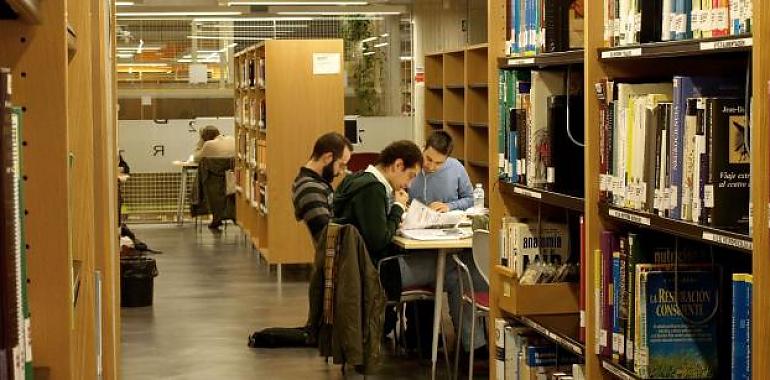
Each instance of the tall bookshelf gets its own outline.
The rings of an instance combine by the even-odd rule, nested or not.
[[[585,89],[592,89],[599,80],[608,77],[644,81],[676,75],[720,75],[722,68],[744,69],[751,63],[751,95],[753,99],[751,149],[753,231],[749,236],[626,210],[615,210],[599,202],[599,103],[593,91],[585,91],[585,199],[496,182],[497,167],[489,169],[492,241],[496,241],[503,215],[527,217],[571,210],[585,215],[586,251],[590,253],[599,248],[601,230],[613,227],[628,230],[642,230],[727,249],[719,261],[749,261],[753,275],[752,372],[754,380],[770,377],[770,362],[764,359],[770,352],[770,342],[765,337],[770,325],[770,303],[764,295],[770,290],[770,235],[768,215],[770,207],[770,115],[768,99],[770,72],[770,2],[755,2],[753,13],[753,36],[734,36],[711,40],[691,40],[611,48],[604,48],[604,4],[599,1],[585,1],[584,50],[520,57],[506,57],[507,0],[488,0],[488,67],[489,99],[498,99],[498,69],[503,68],[550,68],[581,63]],[[494,331],[494,318],[503,316],[517,319],[552,341],[585,359],[586,379],[638,379],[633,372],[594,354],[597,327],[594,322],[597,311],[592,302],[586,302],[586,343],[576,342],[575,298],[549,298],[548,302],[540,301],[546,296],[532,297],[533,290],[506,283],[513,275],[498,267],[492,283],[490,331]],[[489,129],[498,129],[498,109],[495,101],[489,101]],[[497,158],[497,133],[489,133],[489,163]],[[594,257],[588,253],[586,267],[581,269],[581,275],[593,280]],[[499,248],[493,244],[490,264],[494,269],[499,262]],[[593,281],[587,280],[585,298],[589,300],[595,295]],[[494,346],[490,345],[491,370],[490,378],[494,378]],[[720,292],[729,292],[730,283],[723,283]],[[725,304],[721,312],[731,313],[730,304]],[[720,367],[731,367],[729,362],[720,361]],[[538,292],[555,291],[541,286]],[[751,44],[735,41],[750,38]]]
[[[453,157],[463,162],[473,184],[481,183],[486,191],[489,191],[489,178],[488,174],[489,162],[487,155],[489,147],[489,127],[488,118],[489,88],[484,69],[487,64],[488,56],[486,43],[461,49],[427,54],[425,58],[425,138],[437,130],[444,130],[452,137],[454,144]]]
[[[313,261],[313,249],[307,229],[294,218],[291,190],[293,181],[300,167],[307,162],[315,140],[326,132],[343,132],[344,81],[342,70],[343,44],[341,40],[271,40],[250,47],[236,54],[235,96],[236,124],[235,133],[238,150],[236,162],[237,189],[236,202],[237,221],[269,264],[305,264]],[[327,60],[339,59],[338,66]]]
[[[114,25],[114,11],[109,2],[69,1],[9,1],[4,2],[19,15],[4,14],[0,26],[0,66],[10,68],[13,76],[13,104],[22,107],[24,128],[22,148],[24,156],[25,240],[28,255],[29,293],[33,363],[37,378],[75,379],[96,378],[115,379],[119,377],[119,269],[116,225],[116,177],[117,153],[115,142],[116,121],[112,57],[114,32],[108,25]]]

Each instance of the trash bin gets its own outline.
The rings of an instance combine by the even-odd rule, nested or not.
[[[121,257],[121,307],[138,307],[151,306],[153,302],[154,279],[158,274],[155,258],[144,255],[135,256]]]

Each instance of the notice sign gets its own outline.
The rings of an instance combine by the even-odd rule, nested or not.
[[[339,74],[341,71],[341,53],[313,53],[313,75],[328,75]]]

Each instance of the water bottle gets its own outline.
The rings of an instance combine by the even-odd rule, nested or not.
[[[485,200],[485,193],[481,183],[477,183],[474,190],[473,189],[474,208],[477,209],[482,209],[484,208]]]

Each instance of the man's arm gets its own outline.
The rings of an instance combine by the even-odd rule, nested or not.
[[[393,205],[389,214],[387,211],[387,197],[385,191],[384,186],[376,184],[361,190],[356,197],[354,208],[355,217],[360,222],[359,230],[365,241],[370,254],[378,255],[390,244],[401,222],[402,216],[404,211],[402,207],[398,205]]]
[[[458,200],[449,203],[450,210],[465,210],[473,206],[474,201],[473,196],[473,187],[466,171],[461,166],[459,177],[458,175],[457,182]]]

